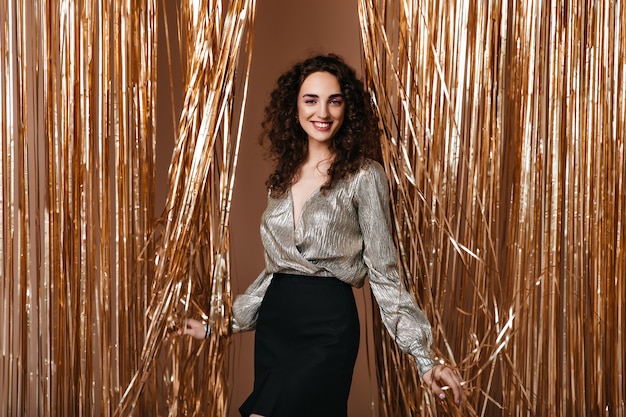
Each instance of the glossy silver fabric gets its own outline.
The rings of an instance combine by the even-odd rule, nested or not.
[[[355,287],[362,287],[365,277],[369,276],[371,289],[378,303],[383,321],[387,329],[402,350],[413,355],[416,360],[421,376],[436,363],[429,354],[432,337],[430,324],[399,280],[396,249],[392,239],[387,177],[381,165],[370,160],[357,174],[340,182],[331,190],[325,194],[315,191],[304,205],[297,225],[294,224],[291,193],[277,199],[269,196],[267,207],[261,222],[261,236],[265,251],[266,268],[244,293],[236,298],[233,305],[233,332],[254,330],[258,310],[274,272],[318,276],[333,276]]]

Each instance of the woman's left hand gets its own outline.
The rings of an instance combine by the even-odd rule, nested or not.
[[[445,390],[451,390],[454,397],[454,400],[457,406],[460,406],[463,397],[461,380],[455,372],[454,370],[444,365],[436,365],[423,375],[423,380],[439,398],[444,399],[446,398]]]

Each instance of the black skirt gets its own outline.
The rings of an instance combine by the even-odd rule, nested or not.
[[[351,286],[337,279],[275,273],[259,310],[255,338],[255,376],[253,392],[239,409],[242,416],[246,417],[254,413],[267,417],[346,417],[349,392],[359,344],[359,319]]]

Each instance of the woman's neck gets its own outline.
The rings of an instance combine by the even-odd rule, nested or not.
[[[309,143],[307,156],[304,162],[305,165],[309,165],[330,164],[334,158],[334,154],[326,144],[314,143]]]

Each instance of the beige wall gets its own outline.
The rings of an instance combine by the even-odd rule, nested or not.
[[[233,197],[231,223],[232,261],[232,290],[234,295],[244,291],[263,268],[263,255],[258,231],[260,217],[265,205],[265,195],[264,182],[269,172],[269,166],[257,141],[263,111],[276,78],[294,62],[314,53],[334,52],[342,56],[360,72],[361,65],[360,38],[356,1],[334,0],[303,1],[285,0],[260,0],[257,5],[256,24],[254,30],[254,43],[248,100],[237,175]],[[362,341],[349,404],[349,416],[360,417],[375,415],[372,411],[374,370],[366,358],[365,325],[370,320],[368,311],[371,307],[367,301],[368,293],[358,289],[355,293],[359,307],[362,326]],[[253,377],[253,351],[254,333],[233,336],[230,367],[232,387],[231,416],[239,416],[237,409],[252,389]],[[159,166],[158,183],[165,184],[168,165],[173,142],[171,117],[163,104],[171,102],[167,69],[167,56],[163,47],[165,39],[161,35],[159,59],[159,108],[164,112],[159,115],[159,132],[157,157]],[[165,185],[157,193],[157,202],[164,202],[167,191]],[[181,88],[174,88],[175,105],[180,106]],[[172,29],[174,15],[173,10],[169,14]]]

